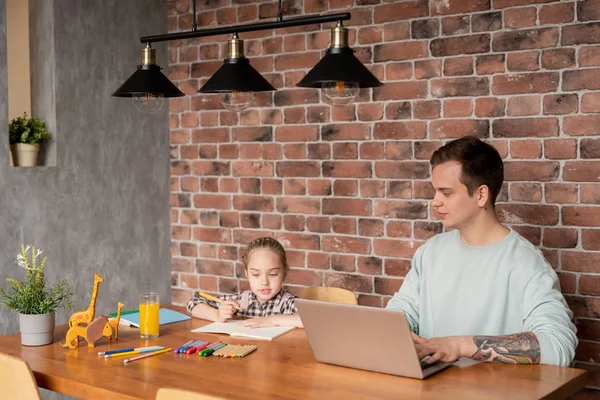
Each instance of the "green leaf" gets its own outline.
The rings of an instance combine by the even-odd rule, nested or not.
[[[10,144],[24,143],[33,145],[45,142],[53,138],[47,129],[45,121],[37,117],[28,118],[26,112],[22,116],[14,118],[9,124],[9,140]]]

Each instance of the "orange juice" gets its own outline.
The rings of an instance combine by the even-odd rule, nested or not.
[[[140,320],[140,336],[147,339],[150,338],[155,338],[159,336],[159,302],[141,302],[139,306]]]

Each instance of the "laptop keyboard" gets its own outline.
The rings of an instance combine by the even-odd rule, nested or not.
[[[426,370],[435,366],[439,365],[441,362],[442,361],[437,361],[433,363],[429,364],[425,361],[427,360],[424,360],[420,361],[421,368],[422,370]]]

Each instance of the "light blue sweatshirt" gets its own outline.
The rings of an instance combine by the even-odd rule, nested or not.
[[[513,230],[502,240],[489,246],[477,247],[468,246],[461,241],[458,230],[436,235],[417,250],[412,262],[412,267],[399,290],[388,303],[387,308],[404,312],[410,325],[411,330],[426,338],[462,335],[505,335],[523,332],[534,332],[538,339],[541,352],[541,363],[566,366],[573,360],[577,344],[576,329],[571,320],[572,314],[561,292],[557,275],[538,250],[528,241]]]

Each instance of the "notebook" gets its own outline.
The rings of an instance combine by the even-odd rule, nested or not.
[[[239,325],[239,321],[224,322],[226,323],[215,322],[193,330],[191,332],[206,333],[217,333],[228,334],[232,337],[241,337],[262,340],[272,340],[294,329],[294,327],[283,327],[283,326],[259,328],[248,328]]]
[[[172,323],[179,322],[191,319],[190,316],[173,310],[165,308],[160,308],[159,315],[159,321],[160,325],[163,325]],[[140,315],[138,310],[132,310],[128,311],[121,312],[121,318],[119,324],[122,325],[134,326],[139,328]],[[114,313],[111,313],[110,316],[114,318],[118,314]]]

